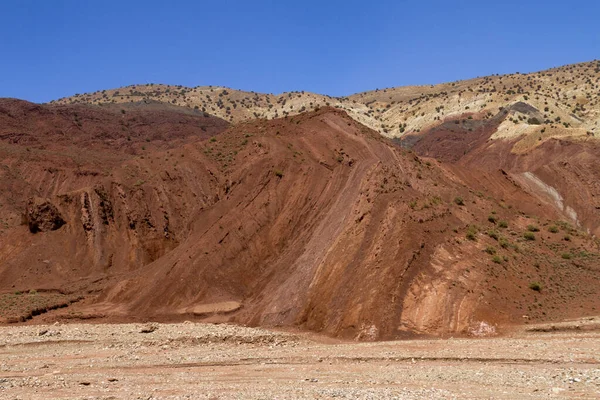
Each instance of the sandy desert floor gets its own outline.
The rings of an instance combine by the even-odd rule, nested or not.
[[[8,326],[0,327],[0,399],[121,399],[286,399],[309,398],[419,399],[488,398],[514,399],[531,398],[600,398],[600,317],[562,326],[544,326],[537,332],[519,330],[503,337],[430,339],[368,343],[342,342],[303,333],[288,333],[234,326],[190,323],[170,324],[65,324]]]

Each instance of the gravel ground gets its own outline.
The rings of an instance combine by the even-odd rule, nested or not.
[[[294,399],[302,398],[379,399],[439,399],[488,398],[511,399],[534,398],[600,398],[600,331],[519,332],[507,337],[471,339],[419,340],[367,343],[341,343],[304,334],[293,334],[226,325],[184,323],[180,324],[87,324],[7,326],[0,328],[0,399],[105,399],[116,398],[139,399]]]

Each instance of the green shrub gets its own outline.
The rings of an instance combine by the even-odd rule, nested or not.
[[[502,220],[498,222],[498,226],[501,228],[508,228],[508,222],[506,221]]]
[[[497,221],[497,217],[494,215],[489,215],[488,217],[488,221],[491,223],[495,224]]]
[[[532,290],[539,292],[541,291],[542,287],[538,282],[533,282],[529,284],[529,288]]]
[[[537,226],[533,225],[528,225],[527,227],[528,231],[533,232],[539,232],[539,228]]]
[[[557,233],[559,232],[559,228],[555,225],[553,225],[548,228],[549,233],[550,232],[553,233]]]
[[[275,169],[274,172],[275,176],[279,178],[282,178],[283,176],[283,172],[281,170],[277,169]]]
[[[454,200],[454,201],[457,205],[462,206],[464,205],[464,200],[460,197],[456,197]]]
[[[478,229],[474,226],[470,226],[467,231],[466,236],[467,239],[469,240],[476,241],[476,236],[478,232]]]
[[[572,255],[569,253],[562,253],[561,256],[563,259],[567,259],[567,260],[572,258]]]
[[[497,264],[501,264],[503,260],[500,256],[496,255],[495,254],[492,258],[492,261]]]
[[[524,235],[523,235],[526,240],[533,241],[535,240],[535,234],[531,232],[525,232]]]
[[[492,255],[496,254],[496,250],[495,247],[491,246],[487,246],[489,247],[486,247],[485,252],[491,255]]]

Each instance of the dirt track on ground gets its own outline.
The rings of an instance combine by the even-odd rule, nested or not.
[[[429,399],[476,398],[598,398],[600,394],[600,331],[583,329],[581,323],[578,330],[549,333],[518,331],[506,337],[478,339],[430,339],[369,343],[341,342],[302,333],[286,333],[226,325],[188,324],[124,324],[17,326],[0,328],[0,356],[3,360],[0,372],[0,398],[23,399],[37,398],[102,399],[114,398],[155,399],[203,398],[207,399],[264,398],[292,399],[303,398]]]

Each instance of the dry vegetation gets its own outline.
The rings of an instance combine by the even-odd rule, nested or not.
[[[306,92],[291,92],[278,95],[242,91],[221,87],[189,87],[154,84],[136,85],[115,89],[83,94],[57,100],[61,104],[89,103],[102,104],[133,102],[150,99],[200,110],[233,122],[256,118],[274,118],[296,114],[324,106],[332,106],[346,111],[356,120],[389,137],[398,137],[408,133],[417,133],[443,121],[472,116],[489,119],[511,104],[523,102],[532,106],[535,117],[529,112],[511,111],[511,115],[497,132],[497,137],[511,137],[526,134],[537,139],[561,136],[600,137],[600,61],[591,61],[528,74],[497,75],[436,85],[389,88],[360,93],[346,97],[332,97]]]

